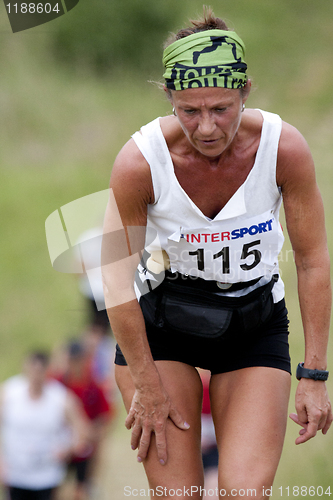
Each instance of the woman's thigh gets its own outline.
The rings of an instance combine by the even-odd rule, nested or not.
[[[189,430],[182,430],[178,428],[168,418],[166,430],[168,457],[166,465],[160,465],[156,452],[154,434],[152,438],[147,458],[143,461],[150,487],[163,498],[188,498],[190,491],[193,500],[201,498],[200,493],[200,487],[203,487],[203,471],[201,453],[201,419],[202,397],[202,384],[197,370],[189,365],[175,361],[155,361],[156,365],[161,377],[162,382],[171,400],[182,416],[190,425]],[[129,410],[134,392],[134,386],[127,366],[116,366],[116,377],[127,411]],[[162,492],[167,494],[161,496]]]
[[[263,494],[263,488],[266,490],[272,486],[282,450],[286,427],[288,404],[290,392],[290,374],[285,371],[273,368],[261,367],[252,367],[212,376],[210,389],[212,410],[216,432],[219,451],[219,487],[228,491],[234,488],[233,497],[237,490],[242,490],[238,498],[247,498],[243,491],[256,489],[256,498],[267,498]],[[255,496],[253,492],[249,491],[249,498]]]

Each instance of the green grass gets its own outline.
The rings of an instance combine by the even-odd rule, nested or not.
[[[0,178],[1,238],[0,256],[1,276],[1,347],[0,380],[20,370],[23,353],[32,346],[51,348],[57,343],[79,332],[85,324],[85,312],[75,276],[58,273],[52,269],[46,245],[44,223],[49,214],[63,205],[81,197],[107,188],[113,162],[118,151],[134,131],[153,118],[170,112],[170,107],[163,94],[156,86],[147,82],[147,75],[131,74],[123,68],[111,79],[99,80],[86,70],[72,72],[70,68],[59,65],[48,52],[48,35],[53,23],[34,31],[11,34],[0,5],[0,24],[0,98],[1,120]],[[331,26],[333,4],[327,0],[311,1],[214,1],[210,2],[217,14],[229,20],[246,42],[249,73],[253,77],[254,89],[247,105],[276,112],[300,129],[310,144],[317,167],[317,176],[325,205],[330,251],[333,247],[331,230],[333,222],[333,174],[331,165],[333,113],[331,84],[333,77],[332,55],[333,33]],[[285,449],[276,480],[273,499],[280,498],[278,486],[333,486],[333,475],[331,464],[332,436],[321,436],[298,448],[293,443],[299,430],[292,422],[288,426]],[[281,265],[286,286],[291,323],[290,341],[294,370],[303,357],[302,329],[297,303],[295,272],[287,240]],[[201,2],[185,0],[184,16],[178,25],[201,10]],[[330,344],[329,366],[332,370],[332,348]],[[332,397],[332,380],[327,384]],[[158,67],[154,78],[160,79]],[[293,378],[293,394],[297,385]],[[293,396],[289,407],[293,411]]]

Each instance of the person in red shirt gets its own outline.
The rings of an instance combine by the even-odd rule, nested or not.
[[[202,457],[204,473],[204,499],[218,500],[218,451],[214,425],[211,410],[209,390],[209,387],[211,375],[208,370],[199,370],[203,388],[203,395],[201,419],[201,441]]]
[[[76,478],[75,496],[76,500],[82,500],[88,497],[89,490],[92,485],[98,459],[98,454],[102,440],[105,436],[110,422],[112,411],[103,391],[95,381],[91,373],[89,361],[89,355],[86,348],[82,342],[78,341],[74,341],[69,344],[67,351],[68,356],[67,369],[58,378],[65,386],[74,392],[81,401],[85,412],[92,424],[93,432],[93,443],[82,454],[73,456],[69,464],[69,469],[74,469]]]

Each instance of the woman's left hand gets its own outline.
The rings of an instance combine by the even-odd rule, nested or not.
[[[290,414],[290,418],[296,423],[302,427],[299,433],[300,435],[295,442],[297,445],[303,443],[315,436],[318,430],[322,430],[322,434],[326,434],[331,425],[333,419],[332,410],[325,382],[302,378],[299,382],[296,392],[296,400],[295,405],[297,414],[294,413]]]

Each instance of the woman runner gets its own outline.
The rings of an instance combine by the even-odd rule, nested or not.
[[[116,377],[128,414],[125,425],[132,430],[131,444],[145,468],[152,496],[201,499],[203,492],[203,471],[200,446],[200,424],[202,385],[196,367],[211,370],[210,396],[219,453],[219,488],[221,497],[248,498],[266,498],[275,476],[285,436],[291,374],[288,341],[288,322],[283,283],[279,275],[277,259],[283,240],[278,214],[283,199],[288,231],[295,256],[300,306],[305,334],[305,357],[297,372],[296,413],[290,416],[301,428],[296,444],[305,443],[320,430],[325,434],[332,423],[332,412],[326,388],[326,357],[331,301],[329,263],[322,201],[316,182],[313,162],[307,143],[299,132],[274,114],[244,107],[252,86],[246,72],[243,41],[208,9],[203,19],[178,32],[163,51],[165,90],[173,108],[173,114],[153,121],[137,132],[121,150],[112,169],[109,203],[105,219],[103,254],[105,295],[111,325],[118,343],[116,357]],[[138,285],[133,286],[137,267],[140,271]],[[141,251],[144,247],[149,253],[149,260]]]

